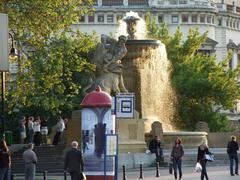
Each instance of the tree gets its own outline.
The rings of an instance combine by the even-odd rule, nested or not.
[[[16,39],[22,42],[31,42],[31,45],[41,42],[45,40],[47,41],[49,37],[55,33],[60,31],[67,30],[73,22],[78,22],[79,18],[83,15],[87,13],[92,10],[93,0],[53,0],[49,1],[37,0],[2,0],[0,3],[0,12],[8,14],[9,18],[9,25],[10,29],[14,31]]]
[[[161,40],[166,46],[168,58],[172,63],[173,69],[172,80],[172,84],[176,90],[178,98],[178,107],[176,107],[180,118],[177,121],[177,126],[183,129],[193,130],[197,121],[204,121],[208,123],[211,131],[226,131],[230,130],[230,125],[225,115],[220,112],[223,109],[229,109],[233,108],[240,94],[240,86],[237,80],[239,73],[239,68],[233,70],[228,68],[228,63],[231,58],[231,54],[224,60],[219,63],[217,63],[215,55],[205,55],[197,52],[198,50],[205,41],[207,37],[207,32],[201,35],[197,29],[189,31],[187,39],[183,41],[181,29],[178,27],[173,37],[169,33],[166,24],[159,26],[154,22],[149,15],[147,22],[147,28],[149,37]]]
[[[9,109],[18,109],[35,111],[46,118],[59,115],[64,111],[70,111],[79,106],[81,95],[82,82],[81,78],[89,74],[94,70],[94,66],[90,62],[90,54],[95,47],[97,39],[95,34],[89,35],[80,32],[72,33],[74,32],[67,33],[63,32],[58,35],[53,37],[42,45],[43,48],[36,49],[33,55],[22,63],[22,70],[19,74],[19,78],[16,85],[14,84],[8,94],[9,100]],[[77,104],[76,99],[78,99]]]

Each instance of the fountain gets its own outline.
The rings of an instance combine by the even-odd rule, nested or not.
[[[145,132],[150,132],[151,128],[151,124],[155,121],[158,121],[162,123],[164,131],[172,131],[176,130],[173,121],[176,116],[175,106],[176,104],[176,97],[175,92],[171,85],[170,79],[171,75],[171,63],[168,61],[165,46],[159,40],[145,39],[146,30],[144,21],[134,12],[128,12],[120,24],[119,29],[117,34],[122,34],[127,35],[128,39],[126,43],[127,53],[122,60],[123,67],[123,75],[124,83],[129,92],[134,92],[136,99],[136,110],[139,112],[140,118],[145,119]]]
[[[177,116],[176,107],[177,102],[176,93],[171,84],[171,78],[172,68],[171,63],[167,58],[165,45],[158,40],[148,39],[145,38],[146,30],[144,21],[135,12],[128,12],[121,22],[117,34],[118,36],[122,34],[128,37],[126,44],[127,52],[121,62],[124,68],[122,70],[122,74],[125,86],[128,92],[135,92],[135,97],[136,111],[140,114],[132,119],[117,119],[116,124],[117,130],[120,135],[120,152],[143,152],[143,145],[136,145],[139,143],[144,141],[148,142],[151,137],[155,134],[160,135],[160,137],[164,139],[165,148],[171,148],[175,138],[179,136],[186,142],[186,147],[192,148],[197,146],[202,140],[206,138],[206,133],[202,132],[180,132],[175,125],[174,120]],[[144,137],[140,136],[144,130]],[[134,137],[133,133],[137,134]]]

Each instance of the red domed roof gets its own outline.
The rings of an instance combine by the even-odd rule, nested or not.
[[[111,107],[111,96],[107,93],[103,91],[102,92],[100,86],[97,86],[96,90],[89,93],[85,96],[81,104],[79,104],[83,107]]]

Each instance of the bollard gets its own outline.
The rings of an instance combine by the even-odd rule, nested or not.
[[[46,169],[43,173],[43,180],[47,180],[47,172]]]
[[[67,180],[67,173],[68,172],[64,171],[64,180]]]
[[[140,174],[139,179],[143,179],[143,166],[144,165],[140,164]]]
[[[13,174],[11,174],[11,180],[14,180],[15,179],[15,175]]]
[[[123,170],[123,180],[127,180],[126,176],[126,172],[125,165],[122,166]]]
[[[160,177],[159,168],[159,162],[156,162],[156,177]]]

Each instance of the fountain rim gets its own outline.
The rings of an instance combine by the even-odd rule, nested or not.
[[[126,45],[160,45],[161,43],[161,41],[152,39],[130,39],[126,41]]]

